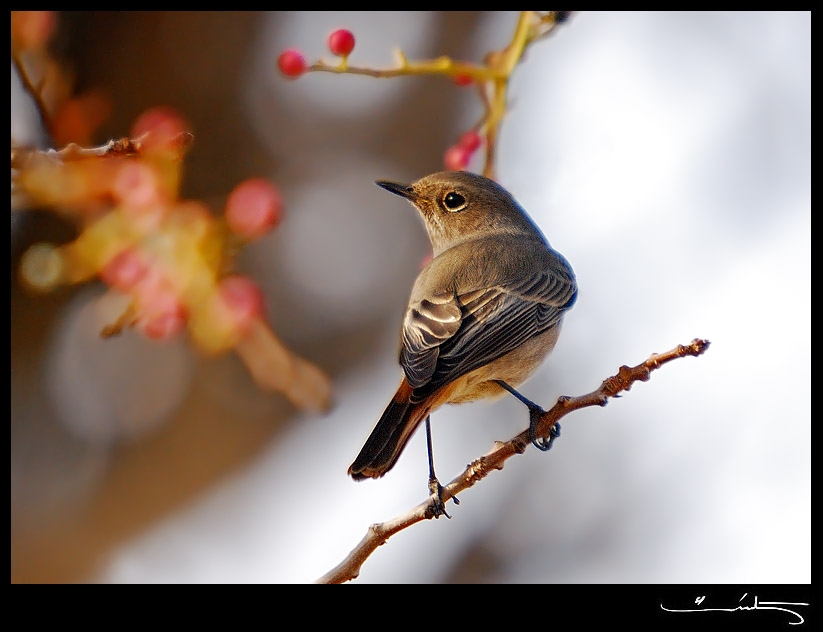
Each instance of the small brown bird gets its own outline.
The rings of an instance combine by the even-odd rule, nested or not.
[[[564,257],[552,249],[539,229],[508,191],[492,180],[467,171],[450,171],[431,174],[409,185],[377,180],[377,185],[408,200],[420,212],[433,248],[433,259],[421,271],[414,284],[402,327],[400,362],[405,377],[348,471],[355,480],[381,477],[394,466],[414,431],[425,419],[429,441],[430,490],[437,494],[441,488],[434,474],[428,415],[441,406],[503,396],[507,390],[530,408],[532,441],[537,447],[548,450],[554,435],[547,441],[534,437],[534,426],[541,408],[515,391],[554,348],[565,312],[572,307],[578,294],[574,273]]]

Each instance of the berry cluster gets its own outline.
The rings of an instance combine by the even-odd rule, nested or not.
[[[103,336],[115,335],[131,325],[150,339],[165,340],[187,331],[191,341],[205,353],[219,353],[235,348],[261,386],[282,391],[299,406],[320,410],[328,406],[328,379],[312,365],[288,353],[266,323],[262,291],[251,278],[230,273],[231,259],[238,246],[269,233],[283,218],[283,202],[277,187],[262,178],[250,178],[238,184],[228,196],[222,216],[216,217],[201,201],[178,199],[183,154],[192,140],[185,120],[173,109],[162,107],[147,111],[134,123],[131,138],[87,150],[71,144],[59,152],[12,152],[13,180],[37,206],[64,208],[80,227],[77,239],[65,245],[37,244],[24,253],[20,267],[21,278],[28,287],[42,291],[99,278],[113,291],[130,297],[130,306],[118,321],[104,329]]]
[[[444,152],[443,162],[446,169],[455,170],[466,169],[475,151],[485,142],[485,163],[482,171],[487,177],[494,178],[493,162],[495,141],[506,110],[506,94],[509,78],[529,45],[553,32],[556,26],[568,20],[570,12],[556,11],[521,11],[510,43],[501,50],[491,51],[485,55],[482,63],[456,61],[446,56],[424,61],[410,62],[402,52],[398,51],[399,67],[383,70],[350,66],[347,59],[354,47],[355,39],[350,31],[343,29],[336,30],[328,37],[328,46],[332,53],[341,58],[338,64],[327,64],[321,60],[309,65],[298,48],[290,48],[281,53],[277,62],[283,76],[294,79],[308,72],[329,72],[339,74],[357,74],[380,78],[414,75],[439,75],[449,77],[457,86],[472,86],[476,88],[486,111],[481,121]]]
[[[296,78],[306,73],[309,69],[303,54],[296,48],[291,48],[284,51],[279,55],[277,63],[282,74],[290,78]],[[328,36],[327,43],[330,51],[335,55],[341,58],[341,64],[345,65],[347,59],[353,50],[355,45],[355,39],[351,31],[344,29],[337,29]]]
[[[250,320],[262,317],[263,297],[251,280],[235,276],[222,277],[223,253],[230,237],[247,240],[262,236],[278,224],[282,216],[282,203],[278,190],[263,179],[250,179],[238,185],[228,197],[225,210],[225,231],[206,207],[197,201],[177,199],[182,151],[189,134],[185,120],[169,108],[154,108],[137,119],[132,130],[132,155],[120,155],[117,151],[86,157],[64,153],[61,160],[34,160],[17,174],[17,181],[37,203],[68,207],[82,224],[78,238],[67,245],[51,248],[41,246],[24,254],[21,270],[27,286],[45,290],[62,283],[79,283],[96,275],[113,289],[132,297],[129,322],[151,339],[164,339],[176,335],[193,322],[191,332],[199,347],[218,352],[233,347],[248,328]]]
[[[64,245],[36,243],[23,254],[18,272],[26,288],[42,291],[98,279],[109,287],[109,292],[125,295],[131,301],[122,315],[100,333],[107,338],[131,326],[150,339],[165,340],[187,331],[191,341],[203,352],[218,353],[234,348],[260,387],[281,392],[298,407],[319,411],[329,406],[330,387],[329,378],[314,365],[291,353],[271,330],[265,318],[263,293],[252,279],[232,273],[232,260],[239,247],[268,233],[280,223],[284,208],[278,188],[262,178],[250,178],[237,185],[227,198],[223,215],[216,216],[200,201],[178,199],[183,157],[193,137],[184,118],[171,108],[159,107],[143,113],[133,125],[130,137],[86,148],[93,131],[108,114],[108,100],[97,92],[72,97],[66,74],[47,50],[59,16],[49,11],[11,12],[12,67],[36,105],[49,135],[61,149],[37,150],[11,141],[12,209],[22,211],[29,207],[59,209],[62,215],[77,224],[78,238]],[[338,34],[329,42],[333,51],[344,56],[353,49],[353,38]]]

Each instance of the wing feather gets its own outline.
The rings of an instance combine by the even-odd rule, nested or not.
[[[548,268],[525,275],[504,287],[499,285],[462,292],[430,296],[409,306],[404,323],[400,360],[413,391],[412,401],[420,401],[435,390],[459,377],[508,353],[529,339],[557,324],[576,298],[576,286],[573,276],[565,269]]]

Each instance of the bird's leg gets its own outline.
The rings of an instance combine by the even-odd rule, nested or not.
[[[555,423],[552,427],[548,439],[541,438],[536,436],[536,428],[540,418],[546,412],[543,408],[525,397],[512,387],[502,380],[495,380],[499,385],[519,400],[528,408],[530,418],[529,433],[529,437],[533,445],[538,449],[545,452],[551,448],[554,440],[560,436],[560,423]]]
[[[432,443],[430,421],[430,416],[427,416],[425,421],[427,441],[429,469],[429,478],[428,485],[429,491],[433,498],[433,505],[434,517],[438,518],[441,514],[450,519],[452,517],[445,511],[445,504],[442,498],[442,494],[443,488],[440,484],[435,474],[433,459]],[[452,499],[456,505],[460,503],[457,497],[453,495]]]

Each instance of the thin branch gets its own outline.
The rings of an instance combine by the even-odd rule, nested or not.
[[[43,202],[30,194],[20,176],[27,170],[32,170],[39,166],[61,167],[70,163],[91,159],[114,158],[130,158],[140,156],[144,150],[144,143],[147,133],[135,138],[114,139],[96,147],[84,147],[74,143],[69,143],[59,150],[51,148],[44,150],[26,146],[17,146],[12,143],[11,150],[11,165],[12,211],[24,211],[39,207]],[[182,132],[170,141],[181,158],[191,145],[194,137],[190,132]]]
[[[528,46],[554,32],[557,27],[567,21],[571,12],[563,11],[521,11],[509,44],[501,50],[494,50],[485,55],[482,64],[456,60],[448,56],[419,61],[410,61],[401,49],[396,51],[397,63],[394,68],[378,69],[350,65],[348,55],[333,63],[319,60],[305,68],[305,72],[323,72],[337,74],[350,74],[382,78],[417,75],[439,75],[453,78],[469,78],[477,85],[484,110],[484,115],[480,123],[471,127],[486,138],[485,163],[481,173],[491,179],[495,179],[494,163],[497,137],[507,110],[507,93],[510,79],[516,67],[522,60]]]
[[[45,80],[45,76],[40,82],[40,85],[34,85],[31,80],[19,53],[12,48],[11,53],[11,59],[22,85],[24,89],[31,97],[35,104],[36,109],[39,115],[44,129],[49,136],[49,138],[53,138],[53,123],[42,95],[42,84]]]
[[[113,139],[101,145],[93,147],[84,147],[74,143],[69,143],[59,150],[51,149],[42,150],[29,147],[11,145],[11,169],[19,169],[27,167],[31,161],[40,159],[47,160],[59,164],[91,158],[112,157],[132,157],[142,154],[143,146],[147,133],[138,137],[133,139],[129,138]],[[191,146],[194,136],[188,132],[182,132],[170,141],[176,148],[177,152],[181,155]]]
[[[608,378],[593,392],[578,397],[560,396],[553,407],[540,417],[536,429],[538,437],[548,437],[551,429],[563,417],[570,412],[591,406],[605,406],[609,399],[624,391],[628,391],[635,382],[649,380],[651,372],[670,361],[687,356],[700,356],[707,350],[710,344],[708,340],[694,339],[689,345],[680,345],[662,354],[652,354],[645,362],[633,367],[621,366],[616,375]],[[357,578],[362,565],[374,551],[392,536],[413,524],[435,517],[433,498],[416,506],[404,515],[388,521],[371,525],[364,537],[342,562],[314,583],[342,583]],[[525,430],[507,442],[497,442],[493,450],[469,464],[463,472],[444,487],[441,498],[444,502],[476,484],[494,470],[501,470],[505,461],[516,454],[522,454],[530,444],[529,431]]]
[[[330,64],[320,60],[308,67],[308,72],[328,72],[338,74],[348,74],[363,75],[378,78],[391,78],[401,76],[436,74],[441,74],[452,77],[460,75],[468,76],[479,82],[500,78],[506,78],[495,69],[466,62],[456,61],[446,55],[430,60],[415,62],[410,62],[399,49],[396,53],[398,60],[398,67],[387,69],[375,69],[364,67],[351,66],[346,59],[334,64]]]

